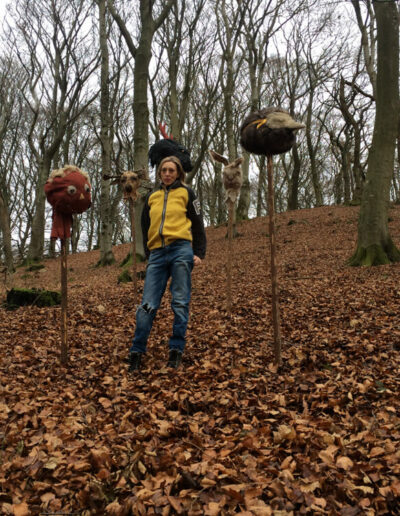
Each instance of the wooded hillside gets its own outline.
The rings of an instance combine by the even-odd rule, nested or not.
[[[265,157],[246,154],[240,146],[239,128],[248,113],[270,106],[279,106],[307,127],[298,133],[294,149],[274,159],[276,211],[335,204],[360,205],[367,180],[368,166],[376,116],[379,111],[376,146],[385,158],[375,153],[370,169],[378,177],[372,182],[374,193],[381,192],[374,204],[383,217],[371,243],[371,215],[364,217],[363,227],[369,230],[361,245],[363,249],[374,244],[392,248],[386,232],[386,202],[400,200],[399,133],[397,129],[398,69],[394,67],[398,36],[398,1],[340,0],[139,0],[96,0],[6,0],[0,27],[0,261],[11,271],[22,260],[38,261],[55,252],[49,236],[51,209],[46,202],[43,187],[51,171],[71,163],[88,172],[91,180],[92,208],[75,219],[70,248],[74,251],[101,248],[101,264],[112,262],[112,245],[128,242],[130,235],[129,211],[121,202],[121,189],[102,179],[104,174],[113,175],[142,167],[154,182],[155,170],[148,167],[148,147],[161,137],[158,122],[165,122],[168,131],[190,151],[194,168],[185,178],[198,195],[208,225],[223,224],[227,218],[221,168],[208,158],[209,148],[233,160],[243,154],[243,183],[236,209],[237,220],[267,215],[267,187]],[[141,203],[139,199],[136,220],[138,225]],[[387,98],[386,110],[377,106]],[[389,252],[391,262],[398,254]],[[144,255],[139,244],[138,255]]]
[[[155,322],[143,371],[136,376],[128,373],[126,359],[134,329],[131,284],[117,285],[118,265],[94,270],[100,251],[69,256],[69,326],[70,364],[66,369],[59,366],[60,308],[23,307],[11,312],[0,307],[0,464],[0,513],[22,516],[60,512],[84,515],[172,514],[207,515],[229,514],[260,515],[337,514],[345,516],[398,514],[400,510],[400,403],[399,399],[400,293],[400,265],[353,269],[343,265],[355,243],[358,208],[326,207],[277,215],[279,277],[284,366],[277,373],[272,366],[268,224],[264,217],[238,224],[239,238],[235,239],[233,314],[230,319],[224,310],[226,226],[207,229],[209,247],[205,262],[194,271],[192,310],[187,346],[182,365],[176,372],[165,369],[171,313],[165,298]],[[45,260],[45,269],[34,273],[20,268],[14,278],[17,285],[59,289],[59,260]],[[400,238],[400,207],[390,209],[390,230],[396,243]],[[113,248],[119,262],[126,256],[127,245]]]

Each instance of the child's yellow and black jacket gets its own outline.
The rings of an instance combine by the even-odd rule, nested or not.
[[[191,188],[177,180],[168,187],[161,185],[147,195],[141,218],[144,246],[147,257],[152,250],[166,246],[177,240],[187,240],[192,242],[193,251],[195,255],[202,259],[205,257],[206,247],[206,239],[203,220],[198,199]]]

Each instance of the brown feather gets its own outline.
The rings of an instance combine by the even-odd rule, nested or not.
[[[240,128],[241,138],[240,142],[243,148],[248,152],[260,155],[272,155],[284,153],[291,149],[296,139],[295,134],[297,130],[305,127],[304,125],[293,120],[289,113],[280,108],[273,107],[269,107],[250,113],[244,120]]]

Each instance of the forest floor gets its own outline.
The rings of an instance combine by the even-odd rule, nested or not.
[[[326,207],[278,214],[277,233],[283,364],[278,372],[273,366],[268,224],[265,217],[238,224],[239,237],[234,241],[233,308],[231,317],[226,312],[225,289],[226,227],[208,228],[208,258],[194,271],[192,304],[187,347],[181,368],[176,371],[165,368],[172,319],[168,294],[163,301],[153,329],[143,371],[130,375],[126,361],[135,323],[132,284],[117,284],[119,265],[95,270],[99,251],[69,256],[69,367],[59,366],[60,308],[23,307],[11,312],[0,307],[0,513],[20,516],[53,514],[100,515],[159,514],[220,515],[400,515],[400,264],[370,268],[349,268],[345,263],[355,248],[358,208]],[[60,289],[60,259],[44,261],[45,269],[32,273],[20,268],[14,277],[14,285]],[[400,206],[390,209],[390,231],[395,243],[400,246]],[[118,263],[127,255],[129,244],[114,248]],[[3,284],[0,294],[3,303],[6,291]]]

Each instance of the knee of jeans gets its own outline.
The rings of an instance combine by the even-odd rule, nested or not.
[[[175,298],[171,303],[172,308],[179,311],[186,311],[189,309],[189,305],[190,301],[188,298],[181,298],[177,297],[179,298]]]
[[[150,315],[154,314],[157,310],[158,307],[152,306],[148,303],[144,303],[138,307],[138,311],[141,310],[147,314]]]

